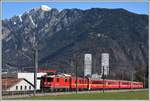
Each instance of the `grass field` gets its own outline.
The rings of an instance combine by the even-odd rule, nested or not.
[[[18,98],[21,99],[26,99],[41,100],[97,100],[104,99],[108,100],[106,99],[110,100],[121,99],[119,100],[124,99],[130,99],[128,100],[132,99],[135,100],[140,99],[138,100],[142,99],[140,100],[144,99],[148,99],[148,91],[135,91],[137,92],[131,91],[133,92],[109,92],[101,93],[103,92],[97,93],[92,93],[76,94],[71,94],[57,95],[41,96],[34,96],[22,98]]]

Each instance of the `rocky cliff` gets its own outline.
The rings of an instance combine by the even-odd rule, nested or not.
[[[136,71],[140,69],[145,70],[148,65],[148,15],[136,14],[123,9],[111,9],[93,8],[85,10],[77,9],[65,9],[61,11],[54,8],[45,10],[40,7],[26,12],[22,15],[15,16],[9,19],[2,20],[3,46],[2,50],[3,52],[3,67],[7,68],[7,65],[12,65],[12,66],[20,69],[26,67],[33,66],[33,45],[35,41],[37,42],[39,51],[39,67],[46,67],[62,71],[69,72],[74,72],[74,64],[77,63],[79,74],[83,74],[84,61],[83,63],[85,53],[91,53],[93,58],[93,64],[92,73],[100,73],[101,61],[101,53],[108,52],[110,55],[110,68],[113,73],[112,75],[115,75],[121,71],[126,72],[132,71]]]

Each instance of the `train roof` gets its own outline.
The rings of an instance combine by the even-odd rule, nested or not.
[[[49,75],[45,75],[45,76],[53,78],[55,77],[59,78],[57,77],[62,78],[70,78],[70,77],[74,79],[76,79],[76,77],[77,76],[70,76],[72,75],[61,73],[63,74],[59,74]],[[81,77],[77,77],[79,79],[87,78],[91,80],[104,80],[100,78],[95,78]],[[106,80],[109,81],[116,81],[127,82],[131,82],[133,81],[121,80],[116,80],[108,79],[104,79],[106,82]],[[138,83],[140,82],[134,81],[132,82],[137,83]]]

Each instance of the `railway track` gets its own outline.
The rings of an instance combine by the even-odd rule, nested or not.
[[[102,90],[98,90],[94,91],[81,91],[75,92],[77,91],[67,92],[38,92],[34,95],[33,93],[27,94],[23,93],[25,94],[17,95],[8,95],[2,96],[2,99],[5,99],[3,100],[8,99],[12,99],[25,97],[36,96],[49,96],[47,95],[52,96],[54,96],[68,94],[74,94],[79,93],[77,94],[88,93],[95,93],[102,92],[104,91]],[[147,89],[118,89],[120,90],[116,89],[118,90],[105,90],[104,92],[123,92],[136,91],[140,91],[149,90]]]

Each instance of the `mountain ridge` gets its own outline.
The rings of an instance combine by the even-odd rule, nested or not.
[[[33,56],[32,47],[34,38],[34,34],[38,40],[39,56],[39,67],[47,67],[58,70],[68,72],[74,72],[75,67],[71,64],[78,62],[78,68],[80,68],[80,74],[82,74],[84,68],[83,57],[85,53],[91,53],[93,57],[93,73],[100,72],[100,68],[101,64],[100,61],[101,57],[101,53],[106,52],[110,53],[110,66],[115,75],[119,75],[118,69],[137,71],[136,68],[141,66],[145,70],[148,63],[148,16],[144,15],[131,13],[126,10],[120,9],[110,9],[92,8],[87,10],[73,9],[65,9],[61,11],[53,8],[49,11],[36,10],[28,13],[24,13],[21,17],[22,23],[19,16],[13,17],[9,20],[2,20],[3,44],[3,67],[6,67],[5,64],[16,64],[17,68],[21,68],[23,65],[32,66],[34,65],[32,60]],[[33,22],[37,25],[35,29]],[[32,17],[33,23],[31,20]]]

